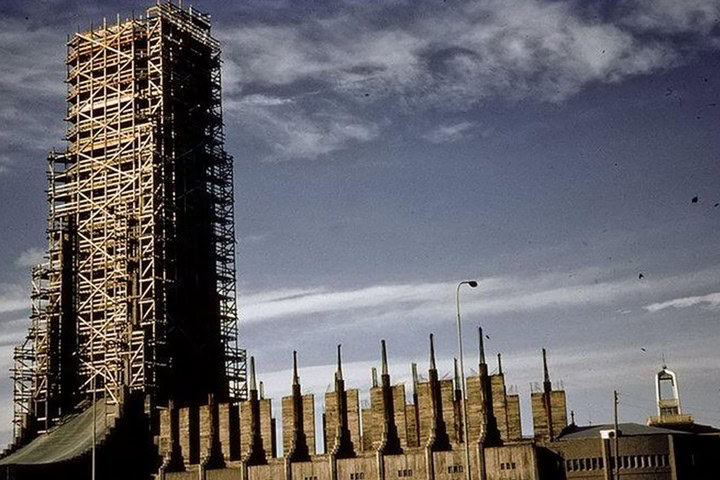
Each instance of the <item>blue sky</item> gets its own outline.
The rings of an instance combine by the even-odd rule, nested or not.
[[[579,423],[611,421],[613,388],[621,392],[621,421],[642,421],[654,412],[653,376],[663,356],[678,374],[684,408],[702,422],[720,425],[719,325],[720,279],[720,134],[720,2],[695,0],[549,1],[544,0],[422,1],[349,1],[195,2],[196,7],[213,15],[214,33],[223,43],[224,108],[228,151],[235,157],[236,217],[241,343],[256,357],[261,378],[274,398],[289,393],[291,350],[298,349],[304,390],[322,393],[330,385],[335,344],[344,344],[347,383],[363,389],[370,385],[370,367],[379,363],[379,339],[387,339],[393,380],[407,381],[412,360],[426,368],[427,334],[435,332],[442,373],[450,373],[455,350],[454,291],[457,280],[478,278],[480,287],[462,291],[468,369],[476,363],[474,327],[482,325],[490,337],[485,348],[502,352],[507,381],[521,392],[527,434],[529,382],[541,382],[540,348],[548,348],[552,379],[563,382]],[[107,18],[143,13],[145,2],[32,1],[6,1],[0,19],[0,209],[0,370],[9,369],[12,346],[22,340],[27,325],[29,266],[40,259],[45,245],[45,156],[50,148],[63,148],[64,43],[67,34]],[[10,428],[10,382],[7,373],[0,380],[0,430],[6,439]]]

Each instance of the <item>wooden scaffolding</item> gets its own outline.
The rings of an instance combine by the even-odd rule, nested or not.
[[[168,3],[157,3],[143,17],[103,24],[72,36],[67,43],[67,151],[51,153],[48,159],[48,251],[45,263],[33,270],[31,326],[25,343],[15,351],[15,415],[16,437],[31,417],[41,431],[96,393],[110,403],[120,403],[123,390],[150,392],[160,402],[182,390],[180,369],[194,360],[182,356],[181,351],[195,348],[190,336],[198,343],[196,354],[222,365],[217,373],[209,372],[206,385],[197,374],[198,388],[234,399],[246,398],[245,352],[238,347],[233,187],[233,159],[225,152],[222,120],[219,43],[210,36],[209,16]],[[187,389],[194,388],[192,374]],[[223,386],[211,385],[219,378]]]

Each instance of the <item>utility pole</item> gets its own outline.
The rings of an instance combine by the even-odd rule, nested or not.
[[[615,473],[614,474],[614,479],[618,480],[620,475],[619,470],[620,470],[619,461],[619,443],[618,412],[618,400],[619,396],[617,391],[615,389],[614,394],[614,428],[615,432],[614,439],[614,454],[615,459],[614,466]]]

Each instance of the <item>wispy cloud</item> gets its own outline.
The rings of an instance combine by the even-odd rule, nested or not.
[[[362,119],[361,111],[374,108],[414,111],[428,107],[464,112],[486,97],[529,98],[538,101],[561,101],[594,83],[612,83],[675,65],[685,57],[686,49],[712,48],[713,40],[707,37],[717,16],[718,1],[693,0],[689,2],[630,0],[603,16],[590,14],[574,2],[554,2],[542,0],[490,0],[485,2],[419,3],[395,4],[393,15],[376,6],[337,7],[322,18],[306,18],[287,24],[248,23],[224,27],[218,34],[224,44],[224,85],[229,115],[247,118],[246,130],[263,140],[272,149],[275,159],[314,158],[346,148],[352,142],[369,142],[381,134],[374,122]],[[471,126],[459,122],[425,135],[427,141],[438,143],[458,140]],[[319,93],[315,102],[294,102],[296,97],[310,92]],[[678,33],[691,40],[685,43],[666,35]],[[398,15],[397,9],[412,9],[412,15]]]
[[[231,90],[239,85],[280,86],[311,79],[326,85],[329,89],[354,94],[373,91],[371,101],[391,92],[411,97],[425,97],[441,101],[460,93],[467,99],[490,95],[531,96],[543,100],[557,100],[571,95],[590,82],[615,82],[625,77],[645,73],[670,65],[676,58],[676,49],[671,43],[642,37],[639,33],[648,27],[669,28],[695,35],[699,26],[707,30],[717,18],[717,2],[632,1],[613,19],[604,21],[586,14],[573,2],[491,0],[487,2],[456,2],[425,12],[430,7],[413,4],[406,5],[419,13],[401,21],[388,17],[379,23],[377,9],[358,10],[351,15],[340,12],[333,17],[284,25],[245,25],[221,32],[231,77],[227,85]]]
[[[628,0],[623,2],[630,13],[623,19],[623,23],[627,24],[633,27],[661,34],[693,32],[697,34],[707,35],[717,24],[720,13],[720,0],[684,0],[680,2],[672,0]]]
[[[22,252],[15,262],[16,266],[21,267],[30,267],[34,266],[43,262],[44,256],[45,253],[43,249],[35,247],[30,247]]]
[[[695,306],[703,306],[715,309],[720,308],[720,292],[716,292],[705,295],[697,296],[690,296],[672,299],[667,301],[649,304],[643,307],[646,310],[650,312],[655,312],[670,308],[685,308]]]
[[[247,245],[252,244],[257,244],[262,242],[268,237],[267,234],[256,234],[254,235],[247,235],[243,236],[238,239],[238,243]]]
[[[366,142],[378,136],[378,128],[373,122],[364,119],[335,104],[329,103],[319,110],[312,111],[305,104],[288,98],[255,94],[228,100],[224,108],[231,120],[238,123],[247,131],[252,133],[263,140],[270,150],[267,160],[281,161],[295,158],[314,159],[344,148],[349,144]]]
[[[6,171],[7,171],[8,167],[11,165],[12,161],[9,155],[5,154],[0,154],[0,174]]]
[[[0,313],[17,311],[21,310],[28,309],[30,305],[29,300],[29,295],[27,289],[15,284],[0,283]]]
[[[3,67],[0,71],[0,91],[3,101],[0,111],[0,120],[4,126],[0,131],[0,171],[11,169],[29,156],[39,156],[59,141],[62,135],[63,125],[61,120],[65,87],[63,82],[64,70],[63,60],[64,52],[64,42],[57,39],[63,39],[65,34],[50,28],[30,28],[26,22],[6,18],[0,20],[0,43],[2,47]],[[31,53],[27,49],[31,45]]]
[[[477,127],[477,123],[464,121],[464,122],[457,123],[446,125],[441,125],[424,135],[423,138],[428,141],[436,144],[456,142],[467,136],[470,131]]]
[[[594,305],[611,305],[642,295],[658,295],[675,291],[678,284],[688,288],[706,285],[711,281],[715,270],[689,275],[677,275],[640,282],[635,277],[619,278],[608,278],[606,272],[589,268],[567,274],[547,274],[531,276],[504,276],[482,279],[475,294],[466,296],[462,307],[467,313],[500,314]],[[428,320],[446,317],[456,283],[448,282],[375,285],[346,290],[339,290],[322,286],[306,289],[297,289],[263,292],[247,295],[241,293],[239,299],[242,308],[244,321],[251,322],[297,318],[321,313],[362,311],[362,315],[347,315],[356,323],[359,317],[365,322],[381,324],[407,318]]]

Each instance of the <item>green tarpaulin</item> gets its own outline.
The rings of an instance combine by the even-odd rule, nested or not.
[[[93,408],[89,406],[85,411],[68,419],[48,433],[41,434],[26,445],[10,455],[0,460],[0,465],[35,465],[61,462],[73,459],[90,450],[92,446],[92,430]],[[106,406],[103,400],[96,402],[96,439],[100,443],[113,420],[111,416],[106,418]]]

